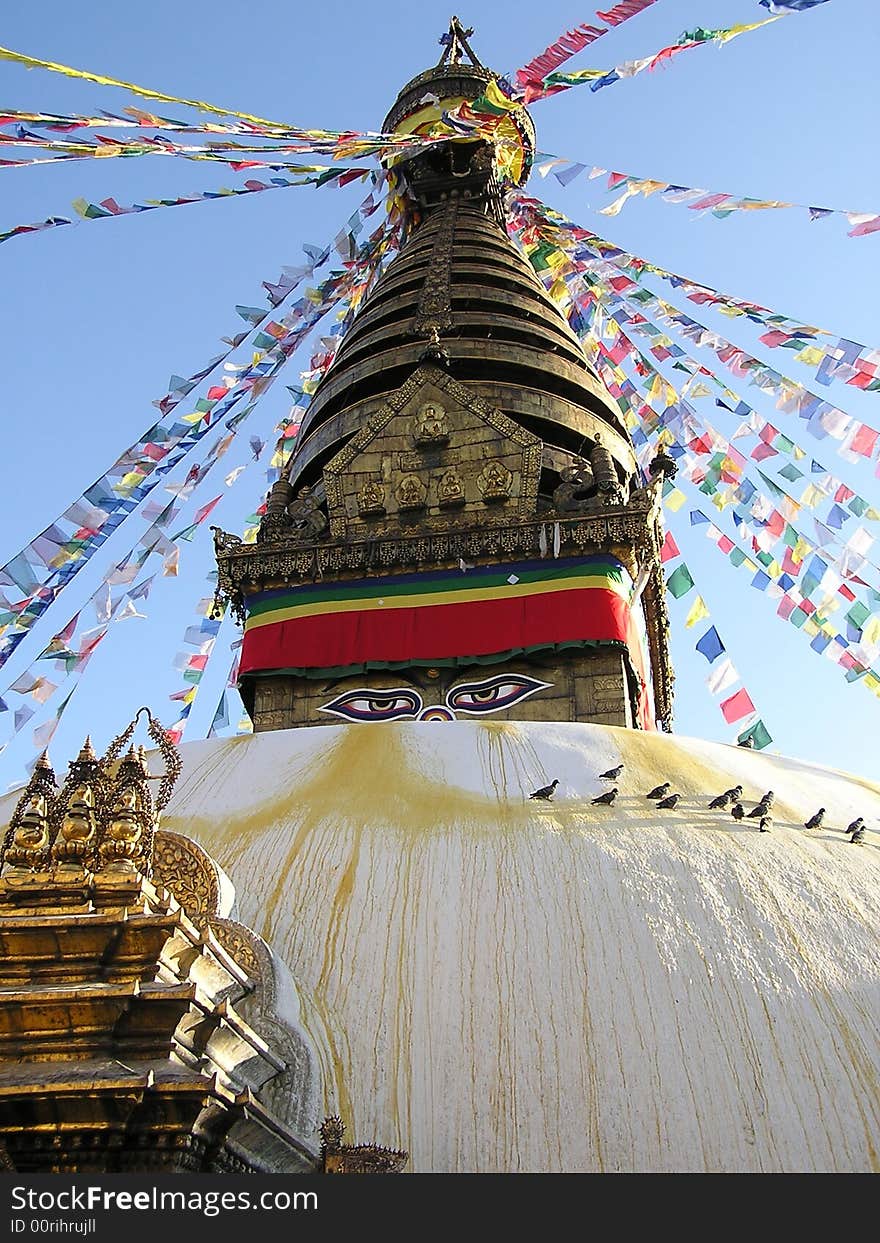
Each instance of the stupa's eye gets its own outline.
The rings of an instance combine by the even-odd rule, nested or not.
[[[408,688],[391,689],[379,691],[366,688],[357,688],[343,693],[318,710],[335,715],[350,721],[383,721],[415,718],[422,707],[422,697]]]
[[[482,714],[506,709],[535,693],[552,685],[520,674],[503,674],[478,682],[460,684],[452,688],[447,695],[447,705],[455,711],[470,714]]]

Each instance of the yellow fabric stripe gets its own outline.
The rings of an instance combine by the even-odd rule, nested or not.
[[[478,589],[468,584],[457,590],[445,590],[441,592],[391,596],[386,599],[382,596],[349,600],[316,602],[280,609],[276,612],[260,614],[247,620],[245,629],[250,630],[294,619],[325,614],[330,615],[342,612],[395,609],[518,598],[581,588],[600,588],[614,591],[624,599],[629,601],[630,587],[614,582],[603,575],[533,583],[505,584],[500,586]]]

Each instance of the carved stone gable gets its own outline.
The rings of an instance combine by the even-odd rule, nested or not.
[[[543,443],[439,368],[424,363],[325,467],[323,476],[333,539],[356,538],[424,525],[433,528],[535,516]],[[365,503],[381,496],[382,503]]]

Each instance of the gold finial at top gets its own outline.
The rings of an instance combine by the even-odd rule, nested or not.
[[[49,760],[48,750],[44,750],[38,759],[34,770],[39,770],[44,773],[52,773],[54,776],[54,771]]]
[[[77,758],[78,761],[96,761],[97,757],[92,745],[90,735],[87,735]]]
[[[467,40],[475,33],[472,27],[464,28],[457,16],[453,15],[450,20],[449,29],[438,41],[444,49],[437,67],[445,64],[452,65],[460,65],[462,58],[462,53],[466,53],[475,66],[482,68]]]

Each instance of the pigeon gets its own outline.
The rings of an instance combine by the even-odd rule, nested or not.
[[[675,807],[682,795],[674,793],[662,799],[657,805],[659,809],[671,809]]]
[[[529,799],[551,800],[555,791],[556,787],[559,783],[558,779],[554,779],[551,784],[541,788],[530,794]]]
[[[732,795],[731,791],[727,791],[722,794],[712,799],[708,805],[709,809],[715,809],[717,808],[726,809],[731,798],[736,796]]]
[[[821,827],[824,817],[826,809],[822,806],[817,812],[813,814],[805,824],[804,827],[808,829],[817,829]]]
[[[774,799],[774,794],[772,790],[764,794],[758,804],[747,814],[749,818],[758,818],[767,814],[772,806]]]
[[[731,809],[731,814],[735,820],[740,821],[743,819],[745,814],[744,809],[741,803],[737,801],[733,805]]]
[[[864,826],[864,822],[863,817],[860,816],[850,823],[845,830],[845,833],[852,834],[861,830]]]
[[[671,782],[665,782],[653,788],[650,792],[644,796],[648,799],[658,799],[664,797],[667,793],[670,787]]]
[[[853,832],[850,841],[853,844],[859,844],[864,840],[865,826],[863,825]]]
[[[743,792],[743,788],[740,784],[735,786],[727,790],[721,795],[717,797],[728,802],[729,800],[738,801]],[[718,804],[723,806],[726,804]],[[714,804],[710,804],[712,807]]]
[[[618,779],[624,768],[623,763],[599,775],[601,779],[615,780]]]
[[[765,832],[769,831],[772,821],[772,816],[768,814],[761,817],[759,825],[759,832]]]
[[[618,794],[617,786],[592,800],[592,804],[597,804],[612,805]]]

